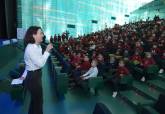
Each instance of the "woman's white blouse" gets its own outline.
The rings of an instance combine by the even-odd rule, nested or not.
[[[34,44],[28,44],[25,50],[24,56],[25,66],[25,70],[22,76],[23,77],[25,78],[27,74],[27,71],[32,71],[42,68],[45,64],[50,54],[49,52],[45,51],[43,55],[42,53],[42,49],[40,45]]]

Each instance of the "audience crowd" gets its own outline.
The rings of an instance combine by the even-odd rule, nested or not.
[[[117,95],[118,87],[118,83],[121,78],[130,74],[133,74],[134,70],[129,66],[133,65],[143,71],[147,68],[153,65],[157,65],[159,69],[159,73],[162,73],[164,70],[164,66],[163,62],[165,58],[165,19],[159,19],[159,17],[155,17],[153,20],[149,21],[149,20],[126,24],[122,26],[117,24],[112,28],[107,28],[104,30],[89,34],[88,35],[80,36],[77,38],[73,38],[69,37],[69,32],[64,33],[60,36],[54,35],[54,39],[51,35],[50,41],[58,45],[58,49],[60,53],[64,55],[68,60],[71,66],[71,76],[76,82],[80,82],[89,79],[90,77],[94,77],[101,76],[105,79],[105,73],[110,71],[114,71],[113,78],[109,81],[112,83],[114,91],[113,95],[114,97]],[[132,75],[133,77],[142,81],[148,80],[146,75],[144,71],[141,76],[137,78]]]

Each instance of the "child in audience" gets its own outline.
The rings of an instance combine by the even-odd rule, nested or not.
[[[152,56],[153,54],[155,56],[160,54],[161,52],[161,51],[156,44],[153,44],[152,48],[151,49]]]
[[[134,55],[130,58],[131,62],[133,62],[134,65],[140,65],[142,62],[142,58],[137,50]]]
[[[88,71],[91,66],[89,59],[90,58],[86,55],[85,54],[83,61],[81,65],[81,69],[83,73],[84,72]]]
[[[140,52],[141,54],[143,51],[143,47],[142,47],[140,42],[139,41],[135,43],[135,50]]]
[[[145,69],[151,66],[152,65],[156,64],[155,61],[152,56],[150,52],[146,52],[145,54],[145,58],[142,60],[142,64],[141,64],[144,69]],[[144,75],[141,79],[141,81],[145,82],[144,81],[146,80]],[[145,73],[144,74],[145,76]]]
[[[92,54],[91,59],[93,60],[97,59],[97,55],[96,51],[93,51]]]
[[[125,42],[123,46],[121,47],[125,50],[129,50],[127,51],[131,50],[131,49],[128,42]]]
[[[118,66],[117,71],[116,69],[116,73],[112,80],[113,86],[113,93],[112,97],[114,97],[115,98],[117,94],[119,89],[119,85],[120,79],[129,74],[129,70],[127,69],[123,60],[120,60]]]
[[[97,65],[97,61],[96,60],[92,60],[91,64],[91,68],[84,74],[81,76],[82,81],[83,80],[86,80],[93,77],[97,77],[98,73]]]
[[[125,61],[128,61],[129,60],[129,56],[130,56],[129,50],[125,49],[123,53],[123,57]]]
[[[103,76],[105,72],[106,68],[106,66],[103,55],[100,53],[97,55],[97,60],[98,64],[97,65],[99,73],[98,75],[101,76]]]
[[[65,49],[63,45],[61,43],[59,46],[59,51],[63,54],[65,51]]]
[[[75,63],[75,69],[73,69],[72,74],[73,77],[76,82],[77,79],[78,81],[80,77],[78,76],[81,76],[81,68],[79,63]]]
[[[112,70],[116,69],[117,65],[117,60],[115,59],[115,55],[110,55],[110,59],[108,65],[109,70]]]
[[[78,66],[74,69],[76,70],[73,70],[72,77],[73,75],[73,80],[75,81],[76,85],[80,85],[84,82],[83,81],[88,79],[92,77],[97,77],[98,73],[97,65],[97,61],[96,60],[92,60],[90,69],[84,74],[82,76],[81,73],[82,72],[80,68],[80,65],[76,65]]]
[[[150,52],[146,52],[145,54],[145,58],[142,60],[142,64],[140,64],[144,67],[142,68],[146,68],[150,66],[155,64],[155,61],[152,56]]]
[[[73,65],[74,67],[77,63],[81,63],[82,58],[81,57],[81,53],[77,52],[79,53],[75,53],[77,54],[73,56],[72,66]]]

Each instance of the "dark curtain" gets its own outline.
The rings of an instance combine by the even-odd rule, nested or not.
[[[4,6],[5,2],[6,1],[2,0],[0,4],[0,10],[1,8],[0,13],[0,38],[5,38],[7,36],[6,29],[6,23],[5,10]]]
[[[17,26],[17,9],[16,5],[17,1],[16,3],[17,0],[1,0],[0,7],[1,11],[0,9],[0,38],[7,39],[16,38]]]

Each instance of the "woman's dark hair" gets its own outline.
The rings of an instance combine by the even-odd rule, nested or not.
[[[30,26],[27,31],[24,37],[24,45],[26,48],[27,44],[32,43],[32,44],[35,43],[35,39],[33,37],[34,34],[37,34],[37,32],[40,28],[42,31],[41,27],[35,26]]]

